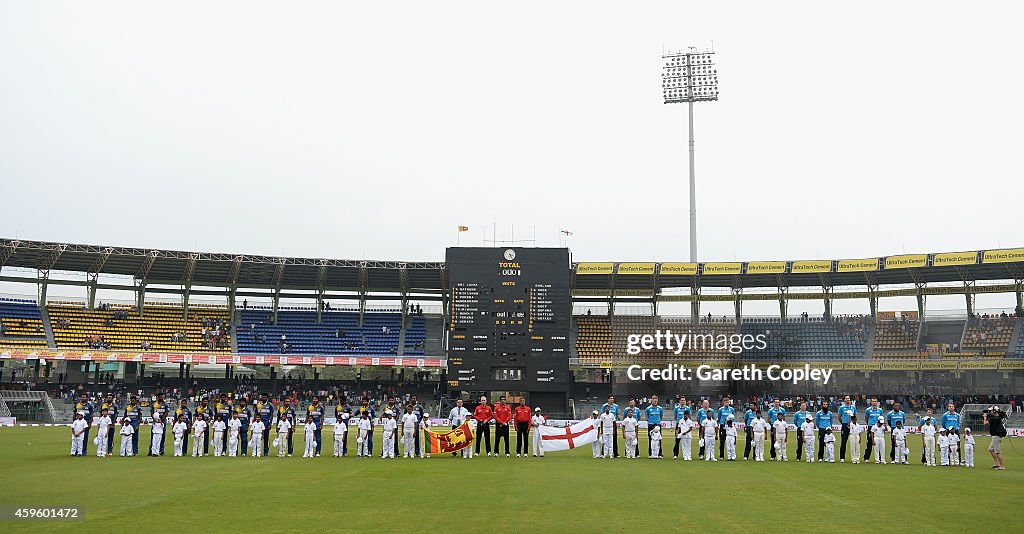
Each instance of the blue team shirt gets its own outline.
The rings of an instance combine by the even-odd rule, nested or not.
[[[676,406],[673,410],[674,421],[678,421],[682,420],[685,414],[691,414],[691,410],[689,406]]]
[[[780,412],[785,419],[786,415],[786,411],[785,408],[781,406],[777,408],[773,407],[768,410],[767,415],[767,419],[772,425],[777,419]]]
[[[882,408],[873,408],[869,406],[865,411],[866,424],[869,426],[874,426],[877,422],[878,418],[882,416],[883,412]]]
[[[891,411],[886,415],[885,419],[889,427],[895,427],[895,424],[897,421],[905,424],[905,420],[906,414],[902,411]]]
[[[840,420],[842,424],[849,424],[851,416],[856,414],[856,408],[855,404],[851,405],[841,404],[837,410],[840,416]]]
[[[959,432],[961,421],[961,417],[959,414],[946,412],[942,416],[941,420],[942,428],[947,428],[952,427]]]
[[[831,411],[827,412],[819,410],[815,415],[816,423],[816,428],[822,429],[831,428],[833,421],[833,415]]]
[[[651,405],[646,408],[645,412],[649,426],[652,425],[660,425],[663,417],[664,411],[663,407]]]
[[[127,405],[125,411],[125,416],[129,418],[131,426],[136,429],[138,429],[141,419],[141,408],[137,405]]]
[[[725,425],[729,415],[735,415],[735,409],[730,406],[723,406],[719,408],[717,414],[717,418],[720,425]]]
[[[238,415],[238,419],[240,422],[240,430],[244,431],[248,429],[250,422],[251,414],[247,407],[242,407],[240,406],[235,408],[235,413],[239,414]]]
[[[755,411],[751,409],[747,409],[744,413],[744,419],[746,426],[750,426],[751,422],[756,416]]]
[[[617,417],[615,418],[618,419],[619,411],[619,407],[616,403],[608,404],[606,401],[601,407],[599,411],[602,413],[604,412],[604,408],[607,407],[609,408],[609,412]]]
[[[716,411],[712,408],[700,408],[697,412],[697,419],[698,424],[705,420],[707,418],[707,414],[709,411],[712,415],[712,418],[716,418]]]
[[[75,407],[75,412],[82,412],[84,415],[84,419],[91,425],[92,423],[94,407],[90,402],[81,403],[83,402],[76,402]]]
[[[808,416],[812,416],[813,415],[805,410],[802,410],[795,412],[793,422],[799,431],[801,425],[806,422]]]

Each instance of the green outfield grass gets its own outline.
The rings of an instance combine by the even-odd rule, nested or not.
[[[909,466],[796,463],[793,439],[789,463],[715,462],[638,459],[592,460],[589,444],[575,451],[550,453],[542,459],[478,457],[469,461],[447,455],[422,460],[333,458],[326,431],[322,458],[231,458],[69,457],[69,428],[18,427],[0,429],[0,504],[9,507],[84,507],[84,519],[72,521],[0,520],[0,532],[217,532],[242,529],[255,532],[400,531],[487,531],[660,532],[670,528],[741,532],[850,532],[870,530],[902,518],[907,531],[1005,531],[1019,527],[1023,519],[1024,457],[1003,440],[1007,471],[991,471],[987,437],[978,438],[976,468],[926,468],[917,464]],[[911,451],[920,457],[919,441],[911,439]],[[143,428],[140,449],[148,446],[147,428]],[[674,441],[667,439],[669,458]],[[1015,444],[1024,454],[1024,440]],[[301,455],[299,434],[294,441]],[[379,454],[379,435],[373,442]]]

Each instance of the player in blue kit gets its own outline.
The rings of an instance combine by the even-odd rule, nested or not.
[[[322,445],[322,424],[325,410],[319,402],[319,398],[314,396],[307,408],[307,415],[312,417],[315,424],[314,438],[316,442],[315,452],[315,456],[319,458]]]
[[[664,413],[664,408],[658,405],[658,395],[653,395],[651,399],[651,404],[645,410],[645,414],[647,418],[648,426],[648,434],[650,438],[653,427],[660,427]],[[648,454],[651,458],[651,446],[649,438],[648,449]],[[662,458],[660,450],[658,458]]]
[[[772,444],[776,443],[777,433],[774,423],[778,420],[778,416],[781,412],[785,420],[786,412],[785,408],[781,406],[780,400],[775,399],[767,412],[767,421],[769,421],[772,426],[771,433],[771,442]],[[770,456],[772,460],[776,459],[777,452],[774,446],[770,449]],[[797,458],[799,462],[799,451]]]
[[[828,401],[823,401],[820,410],[815,415],[815,425],[818,432],[818,439],[817,443],[818,451],[817,458],[818,462],[822,462],[825,454],[825,443],[826,431],[832,427],[834,419],[829,406]]]
[[[117,416],[118,412],[113,395],[108,393],[105,400],[101,405],[101,410],[107,410],[107,414],[111,421],[119,421]],[[114,432],[108,430],[107,435],[107,442],[106,446],[107,456],[113,456],[112,450],[114,441]]]
[[[878,399],[873,397],[870,402],[870,406],[865,411],[865,422],[870,432],[884,412],[879,405]],[[867,441],[867,445],[863,459],[865,464],[866,464],[871,457],[874,439],[871,439],[869,434],[869,438]]]
[[[953,428],[953,433],[955,433],[959,440],[961,424],[961,416],[955,410],[955,404],[951,401],[947,406],[947,411],[941,417],[941,427],[947,429],[947,435],[948,433],[948,429]],[[963,464],[962,452],[962,448],[957,448],[959,464]]]
[[[74,409],[76,413],[82,414],[87,425],[84,432],[82,448],[80,456],[86,456],[88,453],[89,434],[92,424],[94,408],[87,395],[83,393],[80,398],[79,402],[76,403]]]
[[[851,417],[856,414],[856,405],[851,399],[849,395],[845,395],[843,402],[838,409],[839,416],[842,427],[841,434],[841,440],[839,457],[840,464],[845,462],[848,439],[849,440]]]
[[[164,400],[164,396],[162,392],[158,392],[156,396],[157,397],[151,406],[151,417],[155,418],[158,414],[161,421],[168,422],[170,408]],[[156,455],[163,456],[165,451],[166,437],[166,424],[161,433],[162,439],[160,449]],[[150,456],[154,456],[154,451],[151,450],[148,454]]]
[[[809,417],[813,417],[811,413],[807,411],[807,406],[806,402],[801,402],[799,406],[799,410],[794,414],[793,423],[796,428],[797,436],[797,445],[796,458],[797,462],[801,461],[803,452],[804,440],[802,425]],[[773,439],[774,437],[774,430],[773,432]]]
[[[261,393],[260,398],[255,405],[255,417],[259,418],[263,423],[266,429],[262,435],[263,456],[269,455],[269,436],[272,426],[274,410],[274,406],[269,400],[267,393]]]
[[[753,443],[753,437],[751,425],[756,416],[755,404],[752,402],[748,404],[748,408],[744,413],[745,431],[745,435],[744,460],[748,460]]]
[[[901,404],[897,402],[892,410],[885,415],[885,420],[889,428],[895,428],[897,422],[905,425],[906,414],[902,409]],[[896,462],[896,443],[895,438],[890,432],[890,462]]]
[[[248,455],[248,443],[249,439],[247,438],[252,415],[252,414],[248,408],[245,398],[238,398],[238,406],[233,410],[237,415],[240,425],[239,431],[241,438],[240,440],[241,456],[244,457]]]
[[[719,434],[718,438],[719,454],[719,459],[725,459],[726,424],[729,419],[729,415],[735,417],[735,408],[732,407],[732,401],[730,397],[725,397],[722,401],[722,405],[717,412],[718,430]]]

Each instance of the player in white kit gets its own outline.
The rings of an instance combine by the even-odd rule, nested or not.
[[[874,463],[885,465],[885,448],[886,428],[884,418],[879,417],[877,423],[871,427],[870,432],[871,438],[873,441]]]
[[[240,435],[241,421],[239,420],[237,412],[231,412],[231,419],[227,422],[228,432],[228,457],[235,457],[237,454]]]
[[[808,416],[805,421],[801,426],[802,434],[804,438],[803,448],[803,452],[806,462],[815,463],[815,457],[814,453],[815,447],[815,436],[816,432],[812,417]]]
[[[859,424],[857,421],[857,417],[855,414],[851,416],[851,422],[849,426],[849,442],[852,453],[852,463],[856,464],[860,463],[861,457],[861,434],[864,430],[864,426]]]
[[[788,424],[785,423],[785,414],[780,412],[776,417],[775,421],[770,424],[775,430],[775,441],[772,445],[775,449],[775,459],[778,461],[790,461],[790,455],[788,455],[786,441],[788,438]],[[765,455],[762,451],[762,457]]]
[[[959,455],[959,443],[960,439],[958,434],[956,432],[954,427],[949,427],[947,433],[949,444],[949,465],[956,466],[960,465]]]
[[[278,417],[277,434],[278,457],[286,457],[288,449],[288,436],[293,430],[292,424],[289,417]]]
[[[369,433],[372,429],[372,422],[370,421],[368,411],[364,411],[361,415],[361,417],[358,422],[357,451],[357,457],[368,457],[371,455],[368,451],[368,439]]]
[[[700,423],[703,430],[703,444],[705,452],[705,461],[717,461],[717,457],[715,453],[715,444],[718,431],[717,432],[718,423],[714,418],[713,412],[708,410],[706,419]]]
[[[935,451],[936,441],[936,430],[933,418],[928,417],[924,421],[919,428],[919,432],[923,437],[923,444],[925,456],[925,462],[926,466],[936,466],[936,455]]]
[[[334,438],[334,448],[333,453],[334,457],[340,457],[343,455],[345,440],[345,436],[347,432],[347,413],[343,413],[341,417],[336,418],[333,434]]]
[[[270,432],[266,425],[260,417],[256,417],[254,421],[249,425],[252,432],[252,436],[250,448],[252,449],[252,457],[264,457],[262,444],[264,432]]]
[[[398,424],[394,417],[394,413],[389,410],[385,412],[385,418],[382,424],[383,440],[383,444],[382,458],[395,458],[394,450]]]
[[[406,413],[401,416],[402,438],[403,458],[415,458],[415,452],[416,428],[418,420],[411,405],[407,405],[406,409]]]
[[[184,452],[183,449],[185,433],[187,432],[188,426],[184,421],[184,416],[180,414],[172,428],[172,432],[174,437],[173,447],[174,445],[174,456],[183,456]]]
[[[906,445],[906,429],[903,428],[901,421],[897,420],[896,425],[892,432],[893,436],[893,440],[896,448],[896,452],[894,464],[899,464],[910,465],[907,459],[908,455],[908,449]]]
[[[150,452],[152,456],[158,456],[163,446],[163,440],[165,429],[164,419],[158,414],[154,414],[151,429],[151,450]]]
[[[964,433],[964,466],[974,468],[975,439],[970,428],[965,428]]]
[[[205,420],[201,417],[197,417],[192,427],[193,438],[193,451],[192,456],[196,457],[205,455],[203,447],[207,424]]]
[[[660,425],[656,425],[651,428],[649,432],[651,449],[651,458],[656,459],[661,458],[661,442],[662,438]]]
[[[734,424],[735,415],[730,415],[727,417],[726,428],[726,433],[725,437],[726,443],[726,459],[730,461],[735,461],[736,457],[736,450],[737,430]]]
[[[312,416],[308,415],[304,426],[304,452],[303,457],[315,457],[316,453],[316,436],[317,426]],[[389,449],[385,444],[385,450]]]
[[[614,414],[610,413],[610,407],[606,404],[604,408],[604,412],[600,416],[600,438],[602,442],[603,458],[614,459],[613,451],[613,447],[616,436],[616,426],[617,418]]]
[[[940,466],[949,466],[949,440],[946,429],[942,428],[939,432],[939,436],[937,439],[940,455]]]
[[[601,439],[599,438],[592,443],[592,458],[596,459],[601,457]],[[595,430],[600,428],[599,411],[593,410],[591,420],[592,418],[591,424],[594,426]]]
[[[678,439],[680,439],[680,446],[683,460],[688,461],[692,460],[692,444],[693,430],[695,426],[694,422],[690,419],[690,413],[684,413],[683,418],[678,422],[679,428],[677,428]]]
[[[633,415],[632,410],[626,409],[626,417],[622,420],[623,428],[623,434],[625,445],[625,458],[635,458],[637,439],[638,420]]]
[[[109,432],[112,430],[113,422],[108,414],[108,411],[105,407],[102,411],[101,416],[95,419],[97,426],[97,443],[96,441],[97,457],[106,457]]]
[[[764,462],[764,445],[766,432],[770,427],[769,423],[763,419],[760,411],[756,411],[755,417],[751,422],[751,428],[753,432],[753,443],[754,460],[757,462]]]
[[[224,433],[226,430],[227,426],[221,414],[216,414],[214,422],[212,426],[214,445],[214,456],[219,457],[224,455]]]
[[[532,446],[532,455],[535,457],[544,457],[543,450],[541,446],[541,436],[538,428],[546,423],[546,419],[542,414],[541,407],[536,407],[534,410],[534,414],[531,419],[531,426],[533,427]]]
[[[134,452],[133,437],[135,430],[129,417],[125,417],[122,421],[122,427],[120,431],[121,439],[120,456],[134,456]]]
[[[823,442],[826,450],[825,455],[825,462],[830,463],[835,463],[835,438],[831,428],[826,429],[826,430]]]
[[[74,421],[71,426],[72,433],[71,456],[83,456],[85,433],[89,427],[88,423],[81,412],[76,412]]]

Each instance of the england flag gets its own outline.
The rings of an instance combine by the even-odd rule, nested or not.
[[[541,439],[542,447],[545,452],[565,450],[571,449],[598,441],[597,419],[586,419],[572,425],[562,428],[546,426],[538,426],[537,430]]]

